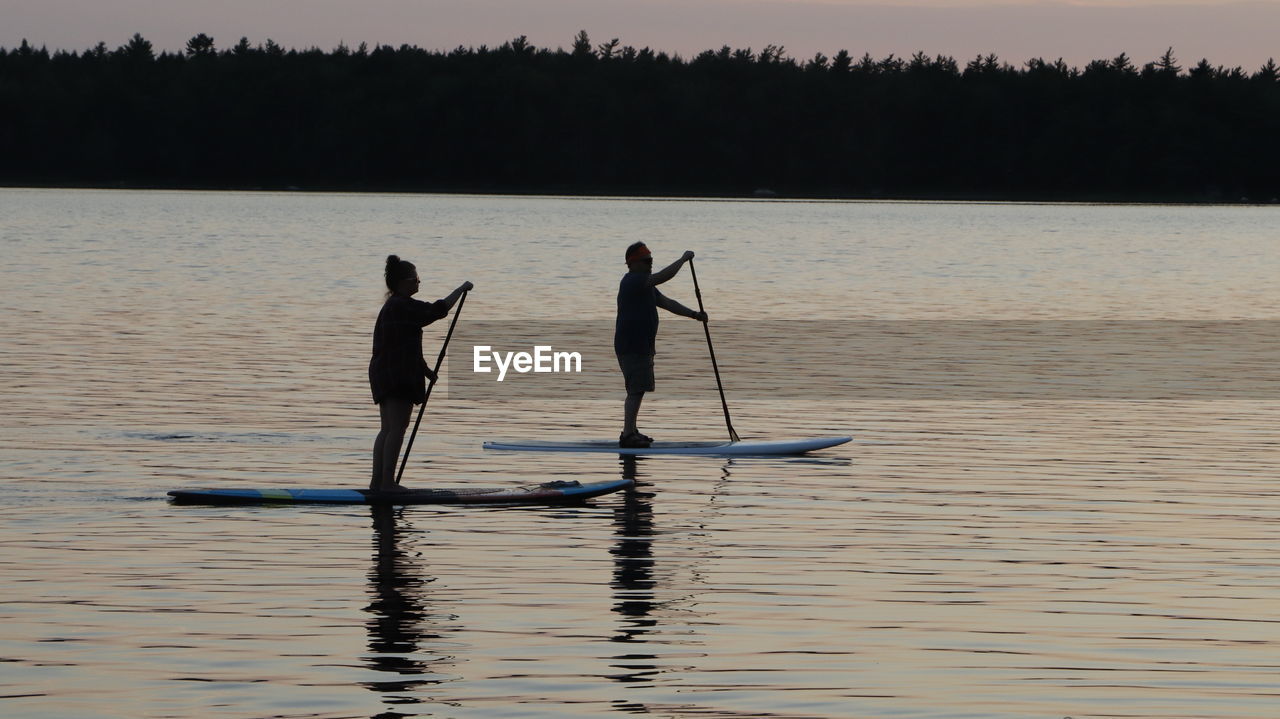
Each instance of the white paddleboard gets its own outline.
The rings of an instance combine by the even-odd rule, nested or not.
[[[773,455],[798,454],[851,442],[851,436],[758,441],[746,440],[735,442],[727,441],[701,441],[695,442],[655,441],[650,447],[636,448],[619,448],[617,440],[557,441],[553,440],[503,441],[484,442],[483,448],[493,450],[555,452],[589,452],[634,455],[647,454],[712,455]]]

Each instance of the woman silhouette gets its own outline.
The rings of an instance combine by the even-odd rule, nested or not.
[[[422,356],[422,328],[446,315],[463,294],[473,288],[472,282],[465,282],[445,298],[431,303],[413,299],[421,285],[415,265],[391,254],[386,260],[385,278],[388,294],[374,327],[372,356],[369,367],[369,379],[374,401],[380,408],[381,427],[374,444],[370,489],[374,491],[405,491],[396,483],[396,465],[413,406],[425,402],[427,377],[435,381],[434,373]]]

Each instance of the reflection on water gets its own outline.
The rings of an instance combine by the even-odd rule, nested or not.
[[[622,478],[636,480],[636,485],[625,493],[625,501],[614,508],[616,544],[610,551],[614,559],[613,586],[615,601],[613,610],[620,615],[619,630],[610,640],[630,645],[643,645],[649,632],[658,622],[651,615],[655,608],[654,538],[653,493],[648,490],[639,468],[646,459],[632,455],[619,456]],[[612,665],[621,672],[611,677],[620,682],[644,682],[658,668],[651,662],[657,657],[643,652],[641,646],[635,646],[612,658],[619,663]]]
[[[410,692],[416,688],[438,683],[454,661],[451,656],[435,654],[443,637],[440,629],[432,624],[440,622],[441,616],[432,613],[428,602],[430,585],[435,579],[428,577],[422,560],[426,544],[411,544],[404,536],[412,533],[404,508],[375,506],[370,509],[373,519],[375,554],[369,577],[370,604],[365,610],[374,616],[367,623],[369,636],[367,664],[371,670],[397,675],[394,679],[364,683],[372,690],[391,695],[387,699],[388,704],[413,704],[419,701]]]
[[[1200,321],[1273,320],[1280,315],[1280,255],[1274,251],[1277,208],[703,202],[357,195],[0,190],[0,493],[0,712],[5,718],[350,717],[595,717],[618,713],[665,717],[1088,717],[1267,719],[1274,716],[1280,597],[1277,406],[1271,396],[1243,396],[1262,373],[1223,377],[1199,364],[1222,334],[1200,335],[1175,359],[1199,390],[1142,402],[1096,392],[991,398],[976,391],[920,392],[920,384],[955,382],[944,356],[921,377],[886,344],[821,352],[802,349],[823,335],[798,332],[830,318],[829,330],[882,321]],[[736,429],[748,438],[854,434],[855,442],[802,458],[642,457],[483,452],[480,442],[496,437],[615,436],[622,403],[612,376],[602,398],[559,395],[478,403],[446,394],[433,398],[405,475],[411,486],[499,486],[634,476],[636,489],[567,507],[177,507],[163,501],[165,490],[187,486],[361,486],[378,420],[365,383],[369,333],[381,299],[381,262],[390,251],[420,262],[426,295],[469,279],[477,284],[462,320],[605,322],[612,316],[622,247],[646,239],[660,260],[694,248],[706,307],[722,330],[715,345]],[[645,400],[645,426],[662,439],[717,440],[725,429],[699,326],[664,321],[656,392]],[[744,396],[742,351],[774,372]],[[732,325],[758,328],[762,318],[777,332],[733,350]],[[1222,366],[1264,367],[1270,344],[1225,348],[1250,360]],[[783,373],[806,390],[790,399],[768,390]],[[693,287],[682,274],[663,291],[689,305]],[[1159,345],[1138,340],[1122,349],[1141,363]],[[1227,401],[1214,394],[1226,382],[1246,389]],[[443,339],[444,326],[427,329],[428,352]]]

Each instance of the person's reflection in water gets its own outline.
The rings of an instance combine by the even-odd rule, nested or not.
[[[373,670],[395,674],[403,678],[392,681],[367,682],[363,685],[374,691],[388,693],[384,700],[389,704],[415,704],[424,701],[408,693],[423,685],[438,684],[441,680],[437,674],[452,658],[439,656],[423,657],[422,642],[440,638],[438,634],[429,631],[423,626],[428,614],[425,603],[425,588],[433,579],[423,579],[421,567],[412,559],[418,554],[401,547],[401,527],[404,509],[387,506],[373,506],[372,511],[375,551],[373,565],[369,573],[369,590],[372,600],[365,610],[374,616],[367,623],[370,652],[364,665]],[[393,711],[378,715],[375,719],[404,716]]]
[[[625,493],[623,504],[614,510],[617,542],[611,553],[614,559],[614,576],[612,584],[615,601],[613,610],[624,617],[621,632],[610,639],[616,642],[644,644],[646,635],[657,622],[650,615],[654,609],[654,562],[652,550],[653,526],[652,493],[646,492],[639,480],[639,462],[644,460],[633,455],[625,455],[620,458],[623,478],[636,480],[636,486]],[[615,661],[626,663],[612,665],[626,672],[612,677],[618,681],[633,682],[648,681],[658,668],[653,664],[654,654],[630,652],[613,657]]]

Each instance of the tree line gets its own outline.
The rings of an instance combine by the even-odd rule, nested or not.
[[[81,52],[32,47],[0,48],[0,183],[12,185],[250,188],[688,195],[1054,199],[1074,200],[1271,201],[1280,195],[1280,70],[1272,60],[1254,72],[1200,62],[1184,69],[1171,51],[1141,66],[1123,54],[1079,67],[1036,58],[1017,67],[989,54],[962,64],[947,56],[855,57],[846,51],[799,61],[780,47],[708,50],[690,58],[612,41],[596,45],[581,31],[568,49],[535,48],[524,36],[498,46],[435,51],[408,45],[300,50],[242,40],[226,50],[201,33],[180,52],[158,52],[139,34],[113,50],[103,43]]]

